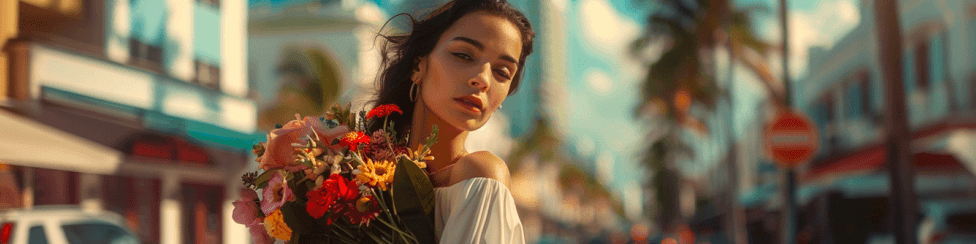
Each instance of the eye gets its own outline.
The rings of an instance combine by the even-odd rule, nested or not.
[[[474,59],[470,56],[466,54],[462,53],[451,53],[455,56],[463,60],[467,60],[469,61]]]
[[[495,72],[507,80],[509,80],[511,79],[511,75],[509,73],[507,68],[503,68],[501,69],[496,69]]]

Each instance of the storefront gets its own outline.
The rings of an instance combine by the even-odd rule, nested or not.
[[[11,181],[0,192],[14,192],[18,199],[14,203],[0,202],[0,206],[15,208],[54,204],[78,206],[85,209],[107,210],[119,214],[144,243],[217,243],[247,241],[246,229],[231,220],[232,202],[239,197],[240,175],[256,166],[249,147],[264,136],[254,130],[256,109],[251,101],[145,71],[35,43],[15,43],[12,54],[15,66],[12,82],[26,96],[0,104],[0,122],[4,131],[0,136],[0,166],[0,181]]]
[[[811,243],[864,243],[873,238],[886,238],[891,235],[891,222],[889,209],[890,183],[887,167],[887,153],[883,145],[875,144],[850,153],[842,154],[817,162],[800,177],[799,218],[797,229],[801,234],[806,231]],[[936,129],[916,133],[915,145],[916,151],[912,156],[916,200],[919,204],[924,201],[962,199],[976,199],[976,176],[971,169],[971,162],[966,161],[964,152],[952,149],[958,146],[951,144],[959,130],[948,125]]]

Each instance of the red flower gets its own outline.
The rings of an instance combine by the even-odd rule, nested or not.
[[[370,138],[366,136],[363,132],[359,131],[354,131],[346,134],[340,141],[340,145],[344,146],[349,147],[351,151],[358,151],[358,145],[364,143],[368,145],[370,141]]]
[[[307,194],[308,199],[309,199],[307,204],[306,209],[309,215],[317,219],[324,215],[335,200],[337,196],[334,191],[330,188],[325,185],[328,183],[323,183],[323,187],[321,187],[313,191],[309,191]],[[326,181],[333,181],[330,179]]]
[[[342,215],[341,213],[347,210],[348,202],[353,202],[359,197],[358,186],[354,181],[350,181],[338,174],[332,174],[329,179],[325,180],[320,188],[307,193],[309,200],[306,209],[309,214],[315,218],[321,218],[326,212],[331,210],[332,214],[327,221],[328,226]]]
[[[370,221],[378,216],[382,210],[376,200],[374,200],[373,196],[365,196],[356,201],[351,203],[347,203],[345,214],[349,219],[352,224],[358,224],[360,225],[365,224],[368,226]]]
[[[385,104],[383,105],[377,106],[367,113],[367,119],[370,119],[375,116],[376,117],[381,117],[379,118],[385,117],[395,112],[402,114],[403,113],[396,104]]]

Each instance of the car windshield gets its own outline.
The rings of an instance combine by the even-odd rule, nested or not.
[[[976,213],[962,213],[958,214],[951,215],[945,220],[948,225],[949,231],[956,233],[963,233],[976,234]]]
[[[117,226],[101,223],[92,222],[90,223],[78,223],[62,226],[67,239],[70,244],[139,244],[138,239],[133,235],[127,231]]]

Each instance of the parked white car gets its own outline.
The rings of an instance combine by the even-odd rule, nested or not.
[[[39,206],[31,209],[17,209],[0,212],[0,244],[140,244],[139,239],[126,228],[120,215],[114,213],[102,211],[97,212],[85,211],[76,206]]]

